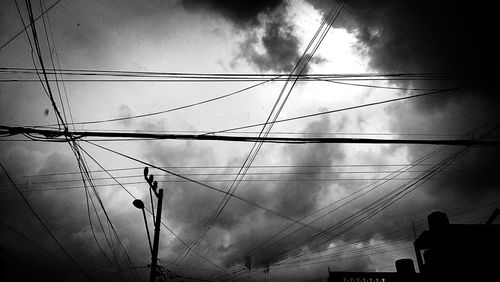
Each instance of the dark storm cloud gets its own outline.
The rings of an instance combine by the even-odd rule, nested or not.
[[[197,1],[183,0],[182,4],[189,11],[196,11],[200,10],[220,14],[231,22],[240,31],[247,37],[240,45],[240,52],[237,58],[241,58],[256,66],[262,71],[287,72],[291,71],[302,55],[299,49],[301,43],[296,34],[294,26],[287,18],[287,13],[288,3],[284,1]],[[312,63],[318,63],[322,60],[313,60]],[[262,29],[262,33],[257,31]],[[304,72],[307,72],[307,67]]]
[[[316,145],[299,145],[288,147],[277,147],[288,164],[298,167],[289,171],[287,175],[275,176],[286,181],[280,182],[242,182],[236,194],[291,218],[299,218],[316,209],[320,200],[328,194],[328,185],[314,179],[324,177],[324,170],[307,167],[321,164],[340,163],[344,161],[345,156],[341,145],[314,144]],[[226,207],[197,249],[224,266],[233,262],[242,263],[239,259],[248,251],[263,242],[291,222],[233,198]],[[222,194],[191,183],[165,183],[166,194],[165,212],[169,220],[178,231],[178,235],[187,242],[191,242],[209,219],[212,212],[222,198]],[[164,143],[151,142],[150,146],[145,147],[143,154],[145,158],[157,165],[166,166],[213,165],[213,160],[216,153],[203,146],[195,145],[191,142],[180,141]],[[253,254],[255,263],[277,254],[292,243],[315,233],[307,231],[300,232],[277,244]],[[335,124],[325,117],[318,121],[310,123],[303,132],[326,132],[334,130],[341,130],[345,120],[341,120]],[[211,179],[231,179],[235,177],[188,175],[198,170],[189,170],[175,171],[227,191],[228,182],[210,182]],[[184,250],[185,246],[176,242],[169,247],[173,250],[166,256],[174,256]],[[214,173],[235,173],[235,169],[220,169],[208,171]],[[245,179],[254,180],[262,178],[258,176],[248,175]],[[199,257],[193,254],[191,259],[203,263]],[[307,178],[311,181],[293,181],[298,178]],[[239,165],[241,160],[236,160],[228,165]],[[163,177],[165,173],[158,171],[156,175]],[[166,130],[157,126],[154,130]],[[305,176],[295,173],[307,173]],[[266,154],[265,148],[261,154]]]
[[[260,24],[258,17],[263,14],[269,13],[284,3],[284,0],[268,0],[246,1],[216,0],[203,1],[191,0],[181,0],[182,4],[185,9],[189,11],[194,11],[205,10],[218,13],[230,20],[238,26],[241,27],[255,26]]]
[[[299,44],[299,40],[294,34],[294,29],[292,25],[284,20],[281,15],[265,24],[264,35],[260,38],[260,42],[265,52],[256,51],[259,44],[259,40],[258,35],[254,34],[241,44],[241,51],[240,56],[259,67],[260,70],[265,71],[287,72],[292,70],[294,66],[300,57],[298,50]]]
[[[293,218],[299,218],[319,208],[321,203],[325,204],[325,198],[332,195],[332,184],[314,180],[324,177],[327,169],[317,168],[311,169],[306,166],[342,163],[349,163],[344,152],[351,149],[338,145],[315,144],[278,147],[284,160],[290,165],[307,167],[293,169],[288,173],[306,173],[310,181],[293,181],[298,175],[283,176],[289,182],[243,182],[236,194]],[[233,198],[205,238],[198,247],[198,251],[206,255],[223,267],[235,262],[242,267],[244,255],[290,223],[291,222],[267,213],[236,199]],[[208,220],[213,209],[222,198],[221,194],[190,183],[169,183],[164,186],[167,192],[165,213],[171,225],[186,242],[191,242]],[[409,226],[413,220],[423,219],[431,211],[439,207],[446,211],[453,211],[457,207],[446,202],[443,198],[450,199],[449,195],[436,197],[432,190],[428,186],[424,187],[365,223],[353,233],[349,233],[349,238],[360,241],[362,246],[373,244],[370,238]],[[150,146],[145,147],[144,156],[157,165],[212,165],[215,152],[188,142],[180,141],[173,143],[159,143],[151,142]],[[303,229],[292,236],[252,253],[252,262],[257,269],[261,267],[263,262],[274,264],[311,246],[307,244],[283,256],[277,255],[316,234],[313,230]],[[324,228],[352,215],[396,187],[393,182],[337,211],[314,225]],[[318,121],[310,122],[303,132],[321,132],[342,131],[343,125],[349,123],[344,118],[335,123],[325,117]],[[364,252],[367,256],[341,264],[342,269],[349,270],[365,269],[377,264],[369,255],[374,250],[369,248]],[[335,199],[359,189],[368,182],[337,181],[335,190],[338,194]],[[372,161],[383,157],[389,157],[401,153],[396,149],[389,147],[380,152],[378,157],[374,152],[356,159],[361,162],[366,158]],[[335,239],[324,237],[326,244],[316,250],[317,255],[333,254],[337,252],[347,251],[352,247],[332,248],[327,245]],[[166,260],[174,260],[186,247],[175,241],[167,246],[171,251],[165,251]],[[412,230],[408,229],[403,233],[390,234],[379,237],[377,242],[388,242],[411,236]],[[227,184],[209,182],[211,178],[207,176],[191,176],[218,188],[227,189]],[[191,263],[204,264],[205,262],[196,255],[191,255]],[[211,172],[228,173],[235,172],[228,169],[224,169]],[[152,125],[152,130],[165,130],[165,128]],[[197,171],[192,170],[176,171],[189,174]],[[341,240],[334,240],[339,246],[347,243]],[[160,177],[165,174],[158,171],[154,173]],[[230,164],[239,165],[238,160]],[[464,200],[457,196],[453,200]],[[417,226],[418,231],[426,228]],[[246,179],[255,179],[249,175]],[[299,275],[307,275],[305,271]],[[341,230],[335,229],[334,234]]]
[[[493,29],[496,17],[496,11],[492,3],[484,5],[474,5],[461,1],[401,1],[385,0],[379,1],[356,0],[348,1],[339,24],[345,27],[356,35],[360,52],[367,56],[370,68],[383,73],[442,73],[463,74],[467,79],[419,81],[410,82],[413,86],[435,88],[458,86],[473,83],[474,87],[447,94],[440,94],[391,105],[387,110],[394,118],[390,121],[393,132],[414,133],[424,132],[442,134],[454,134],[478,137],[499,122],[500,97],[493,86],[496,80],[498,57]],[[494,147],[487,148],[474,148],[463,158],[471,161],[463,175],[467,180],[450,179],[434,185],[435,196],[443,197],[441,203],[444,205],[450,197],[445,195],[446,186],[455,198],[456,206],[468,204],[472,198],[465,196],[475,194],[478,199],[483,192],[487,194],[494,191],[495,182],[492,177],[500,167],[486,155],[497,156],[500,150]],[[324,12],[328,9],[329,1],[309,0],[315,7]],[[425,147],[419,146],[409,146],[410,157],[415,158],[421,154]],[[475,129],[489,121],[488,125],[479,131]],[[499,134],[497,129],[489,137]],[[486,163],[485,167],[476,164],[481,162]],[[400,82],[407,87],[409,82]]]
[[[2,207],[1,220],[42,247],[34,245],[12,230],[4,225],[0,225],[2,237],[2,266],[11,270],[5,274],[12,275],[12,280],[35,279],[40,281],[57,280],[68,280],[83,281],[87,280],[67,258],[28,208],[26,204],[2,172],[0,178],[3,186],[0,203]],[[85,203],[83,189],[39,192],[23,192],[30,204],[46,225],[71,255],[81,264],[87,268],[102,269],[107,267],[113,268],[101,257],[95,242],[91,238]],[[8,166],[10,175],[16,182],[20,190],[49,189],[69,185],[60,180],[68,181],[72,177],[66,176],[49,175],[55,172],[65,172],[77,170],[75,162],[71,153],[63,151],[55,151],[45,154],[41,158],[38,150],[20,149],[13,147],[5,154],[7,158],[4,164]],[[91,276],[97,279],[117,281],[100,273],[93,272]],[[35,175],[37,174],[49,174],[43,177],[15,177],[23,175]],[[102,245],[104,237],[99,237]],[[50,182],[45,185],[38,182]]]
[[[491,86],[496,73],[497,59],[495,37],[492,32],[496,16],[492,4],[486,5],[471,5],[467,2],[453,1],[401,1],[385,0],[379,1],[355,0],[348,1],[343,13],[342,20],[338,23],[356,34],[359,45],[368,57],[370,66],[375,70],[385,73],[434,73],[439,72],[464,74],[476,83],[480,83],[481,87],[464,94],[475,96],[498,103],[500,99],[491,92]],[[438,108],[451,100],[457,99],[457,95],[442,95],[438,98],[421,99],[421,110],[431,111]],[[437,81],[413,82],[419,86],[436,87],[470,83],[467,81]],[[329,8],[329,2],[320,0],[309,0],[314,6],[324,11]]]
[[[294,169],[291,173],[310,173],[307,177],[313,180],[310,182],[291,182],[276,189],[272,193],[272,199],[276,199],[275,208],[279,211],[292,217],[298,217],[309,213],[316,207],[318,199],[321,195],[325,195],[327,190],[320,182],[315,182],[315,178],[321,178],[324,174],[325,169],[317,168],[318,164],[325,164],[340,163],[344,161],[345,155],[341,145],[337,144],[331,144],[327,145],[321,144],[313,145],[300,145],[288,147],[284,150],[285,155],[290,157],[293,166],[301,166]],[[328,132],[341,130],[343,129],[331,123],[329,118],[322,118],[321,120],[310,123],[305,132]],[[340,126],[344,122],[340,120]]]
[[[284,182],[273,183],[254,185],[245,185],[241,193],[244,197],[254,199],[277,212],[291,218],[300,218],[317,209],[319,200],[328,193],[328,185],[316,180],[324,176],[324,169],[313,168],[309,167],[345,161],[341,145],[314,145],[300,145],[281,148],[283,157],[295,168],[288,171],[289,175],[284,177]],[[236,257],[240,257],[245,250],[249,250],[265,241],[290,222],[269,214],[271,221],[257,222],[252,228],[256,232],[241,233],[230,247],[232,253],[228,255],[227,261],[232,261]],[[302,240],[313,233],[306,230],[270,246],[253,253],[253,263],[274,263],[283,257],[274,257],[295,242]],[[343,124],[343,120],[334,125],[327,117],[318,121],[310,123],[303,132],[323,132],[331,130],[339,130]],[[306,178],[311,181],[293,181],[301,178]]]

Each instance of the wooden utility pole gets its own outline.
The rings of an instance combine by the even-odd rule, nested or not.
[[[161,222],[162,204],[163,198],[163,189],[159,189],[157,192],[158,185],[157,181],[154,181],[154,175],[149,175],[149,170],[146,166],[144,169],[144,178],[149,185],[150,191],[150,196],[153,215],[154,232],[153,247],[150,243],[151,253],[150,278],[150,282],[155,282],[158,271],[158,256],[159,242]],[[133,204],[138,208],[143,210],[144,218],[148,235],[148,240],[150,240],[149,232],[144,211],[144,203],[140,200],[134,200]],[[156,217],[154,213],[154,208],[152,196],[152,192],[157,198],[157,206]]]
[[[157,194],[155,190],[155,195],[156,195],[158,199],[157,206],[157,210],[155,222],[154,235],[152,254],[152,258],[150,276],[150,282],[154,282],[156,281],[157,269],[158,251],[159,245],[159,240],[161,221],[162,204],[163,194],[163,189],[159,189],[158,193]]]

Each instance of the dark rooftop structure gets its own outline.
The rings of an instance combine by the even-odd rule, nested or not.
[[[414,264],[411,259],[400,259],[395,262],[397,272],[346,272],[334,271],[336,272],[329,271],[329,275],[328,282],[363,282],[367,281],[374,282],[420,282],[419,275],[415,271]]]
[[[418,267],[420,273],[416,273],[412,259],[401,259],[396,262],[396,272],[353,272],[329,271],[328,282],[435,282],[452,281],[456,282],[498,281],[500,274],[500,225],[492,224],[497,216],[500,215],[500,210],[497,208],[485,224],[450,224],[446,214],[438,211],[431,213],[428,217],[428,230],[424,231],[415,241],[414,245]]]
[[[492,277],[500,278],[500,225],[495,224],[491,224],[498,213],[498,208],[486,224],[450,224],[447,215],[441,212],[433,212],[428,217],[428,224],[429,230],[424,231],[416,240],[414,243],[418,266],[426,282],[437,281],[492,281]]]

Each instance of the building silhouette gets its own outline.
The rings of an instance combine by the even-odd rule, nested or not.
[[[396,268],[396,272],[343,272],[337,271],[333,272],[329,270],[329,275],[328,282],[396,282],[417,282],[421,281],[418,274],[415,271],[413,260],[409,259],[400,259],[395,262]]]
[[[409,259],[401,259],[396,262],[396,272],[351,272],[329,271],[328,282],[436,282],[451,281],[456,282],[499,281],[500,277],[500,225],[492,224],[496,216],[500,214],[500,210],[496,209],[486,224],[450,224],[446,214],[438,211],[431,213],[428,217],[428,230],[424,231],[415,241],[414,245],[418,267],[420,273],[416,273],[413,261]]]
[[[428,230],[424,231],[416,240],[414,244],[418,266],[421,274],[426,282],[442,281],[498,281],[500,277],[500,225],[492,224],[494,218],[498,213],[498,208],[486,224],[450,224],[447,215],[441,212],[433,212],[428,217]]]

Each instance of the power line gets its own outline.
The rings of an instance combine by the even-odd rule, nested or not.
[[[397,170],[381,179],[364,187],[321,208],[302,217],[301,216],[301,221],[332,206],[339,203],[344,202],[329,211],[309,222],[310,225],[318,221],[343,207],[382,186],[413,167],[425,161],[442,150],[442,147],[422,157],[410,164]],[[249,255],[264,247],[268,248],[304,229],[303,226],[295,230],[280,238],[275,240],[278,236],[293,226],[293,223],[291,223],[255,247],[244,255]],[[309,239],[298,244],[301,246],[309,241]],[[238,260],[235,260],[229,267],[236,264]],[[260,260],[265,262],[265,259]]]
[[[41,249],[45,253],[50,256],[58,259],[63,262],[67,264],[68,262],[64,259],[62,258],[58,255],[47,249],[30,238],[21,232],[0,219],[0,223],[7,227],[7,228],[35,246]]]
[[[396,98],[384,100],[353,106],[316,113],[281,119],[276,119],[273,123],[280,123],[285,122],[328,114],[341,112],[356,109],[389,103],[409,99],[438,94],[446,93],[454,91],[473,87],[474,85],[470,84],[468,85],[464,85],[457,87],[434,90],[429,92],[412,95]],[[237,91],[210,99],[166,110],[127,117],[114,118],[110,119],[105,119],[93,121],[86,121],[73,123],[74,125],[79,124],[83,124],[104,123],[108,122],[152,116],[162,114],[187,108],[224,98],[241,92],[250,89],[248,87]],[[263,123],[257,123],[259,124],[254,124],[242,126],[221,130],[205,132],[205,134],[210,134],[234,131],[266,125]],[[254,85],[250,87],[254,87],[258,85]]]
[[[457,158],[467,151],[470,148],[465,148],[445,159],[443,163],[433,168],[427,173],[419,177],[413,182],[403,186],[381,197],[377,200],[352,215],[341,221],[336,223],[328,228],[327,230],[332,231],[348,224],[352,224],[337,233],[339,234],[344,234],[349,230],[364,222],[369,218],[380,212],[396,201],[400,199],[423,184],[437,173],[443,166]],[[317,234],[302,242],[298,246],[282,252],[275,257],[284,255],[292,250],[312,241],[320,238],[323,234]],[[308,251],[302,251],[288,260],[302,256],[308,252],[312,252],[330,239],[328,237],[327,239],[308,248]]]
[[[162,139],[189,140],[221,141],[240,142],[284,143],[293,144],[321,143],[330,144],[334,143],[355,144],[418,144],[468,146],[493,146],[500,145],[500,141],[495,140],[463,139],[391,139],[357,138],[325,137],[316,138],[310,137],[278,137],[244,136],[219,135],[213,134],[172,134],[150,133],[122,132],[84,131],[64,131],[48,129],[42,129],[26,127],[16,127],[0,125],[3,134],[15,135],[22,134],[26,134],[30,135],[37,134],[46,140],[58,140],[57,138],[83,139],[85,137],[137,138]]]
[[[317,259],[329,257],[333,257],[334,258],[346,254],[351,254],[355,252],[364,250],[367,248],[361,248],[350,251],[345,252],[341,252],[329,255],[307,259],[300,261],[296,261],[283,263],[277,263],[272,266],[272,269],[276,270],[281,269],[293,267],[305,266],[313,264],[317,264],[330,262],[337,261],[342,261],[342,259],[350,259],[348,258],[337,258],[332,260],[316,262],[312,263],[303,263],[304,262],[313,261]],[[380,234],[378,236],[366,238],[360,241],[365,241],[376,238],[383,237],[390,235],[390,234],[399,232],[413,228],[410,226],[405,228]],[[483,208],[498,204],[498,202],[493,202],[477,208],[458,213],[454,215],[450,216],[450,218],[475,211]],[[488,216],[484,216],[470,221],[469,223],[479,222],[483,222],[485,218],[488,218]],[[388,246],[392,245],[392,242],[385,242],[387,243],[378,244],[378,246]],[[344,244],[342,245],[334,246],[335,249],[342,247],[348,246],[350,244]],[[418,225],[425,225],[425,219],[421,219],[422,223]],[[396,244],[399,241],[404,240],[404,238],[400,239],[396,240]],[[374,253],[370,254],[366,254],[367,257],[373,255]],[[411,238],[412,235],[405,237],[406,238]],[[252,276],[259,275],[257,274],[253,274]],[[283,265],[288,265],[284,268]],[[404,247],[400,250],[405,249]],[[406,248],[411,248],[410,246]],[[301,261],[302,263],[297,263]],[[296,264],[289,265],[293,263]],[[397,249],[392,251],[399,250]],[[239,271],[240,273],[243,271]],[[365,256],[364,255],[359,257]]]
[[[45,86],[39,76],[39,78],[45,91],[51,102],[55,112],[59,129],[63,126],[66,131],[68,128],[66,124],[66,116],[64,113],[64,119],[59,111],[56,103],[54,99],[48,77],[46,72],[36,29],[31,2],[30,0],[25,0],[31,25],[33,40],[35,48],[44,78]],[[91,219],[89,203],[89,192],[86,185],[85,176],[86,167],[85,160],[80,157],[75,139],[70,139],[69,136],[64,136],[65,140],[70,146],[77,160],[79,168],[81,172],[82,179],[84,183],[87,202],[87,210],[92,233],[95,241],[102,255],[111,263],[111,260],[106,255],[102,249],[95,235]],[[104,236],[110,247],[112,252],[114,252],[107,237],[92,199],[90,198],[91,202],[100,225],[103,231]],[[44,17],[43,22],[52,65],[54,68],[54,63],[47,31],[47,27]],[[96,190],[94,190],[96,196],[110,226],[114,230],[107,214]],[[64,112],[64,104],[61,95],[58,82],[56,77],[57,90],[58,90],[60,101]],[[89,174],[87,173],[89,183],[92,184],[92,182]],[[40,1],[41,8],[43,13],[43,5]],[[16,5],[19,13],[19,8],[16,0]],[[118,237],[115,230],[115,235]],[[32,54],[33,52],[33,46],[32,48]]]
[[[129,263],[130,266],[133,266],[134,264],[131,259],[123,245],[113,224],[112,223],[110,218],[107,212],[96,188],[90,173],[88,171],[88,166],[84,157],[80,153],[80,149],[83,150],[80,145],[74,140],[73,141],[75,155],[77,158],[79,165],[81,164],[82,175],[82,179],[85,184],[85,175],[88,180],[94,194],[98,201],[98,203],[102,210],[104,214],[110,228],[110,237],[113,230],[113,233],[118,242],[118,244],[124,255],[125,260]],[[137,270],[133,269],[133,271],[137,278],[142,281],[142,279],[138,274]],[[110,245],[111,252],[114,253],[113,249]],[[103,232],[106,238],[105,232],[103,228]],[[119,265],[117,269],[120,269]],[[89,157],[91,156],[86,153]],[[97,216],[97,210],[96,213]]]
[[[294,249],[304,245],[305,244],[312,241],[312,239],[319,238],[321,234],[318,234],[305,241],[302,242],[296,247]],[[414,188],[408,192],[402,195],[399,199],[410,192],[415,189],[423,183],[424,182],[418,183],[419,180],[417,180],[418,185]],[[334,225],[334,226],[338,226],[344,224],[346,221],[351,219],[345,219],[345,220]],[[390,197],[393,197],[397,196],[401,193],[399,192],[392,192],[387,195],[393,194],[394,195]],[[401,191],[404,191],[412,187],[415,184],[410,184],[412,185],[406,186],[409,188],[405,188]],[[315,249],[317,247],[321,245],[321,243],[314,245],[316,246],[312,247],[311,251]],[[302,256],[306,252],[302,252],[302,254],[296,255],[294,256],[297,257]],[[278,256],[280,256],[288,252],[289,252],[289,250],[279,254]],[[348,230],[344,230],[344,231],[339,232],[339,234],[343,234]],[[384,197],[375,202],[376,203],[382,201],[380,200],[387,196],[384,196]],[[332,230],[334,228],[333,226],[328,228],[328,230]],[[380,212],[382,209],[386,208],[384,207],[378,211],[376,212]],[[434,169],[430,172],[434,174]],[[427,176],[424,180],[424,181],[428,180]],[[455,156],[450,157],[453,159],[454,157]],[[382,203],[385,205],[384,201]],[[461,151],[459,152],[463,152],[465,151]],[[373,216],[374,214],[370,215]],[[435,166],[438,167],[440,166]],[[360,223],[359,221],[358,224]]]
[[[47,73],[45,68],[43,59],[36,29],[35,22],[33,15],[33,12],[30,0],[25,0],[31,25],[33,40],[35,48],[43,74],[44,80],[46,84],[46,89],[53,108],[55,112],[58,123],[60,122],[64,124],[65,121],[61,115],[59,111],[56,103],[53,97]],[[67,129],[67,126],[64,127]]]
[[[80,147],[83,152],[89,157],[104,171],[123,189],[133,198],[136,199],[136,197],[128,190],[124,187],[122,183],[121,183],[108,171],[94,158],[84,149]],[[161,224],[177,239],[183,244],[188,247],[188,244],[183,240],[170,228],[160,219]],[[216,264],[199,253],[195,251],[193,251],[203,259],[219,269],[223,269],[220,267]],[[148,212],[152,214],[152,212],[145,208]]]
[[[199,181],[189,178],[177,173],[167,170],[146,162],[138,159],[119,152],[115,150],[107,148],[98,144],[86,141],[86,142],[102,149],[143,164],[147,166],[152,167],[165,172],[169,174],[191,182],[199,185],[205,188],[225,194],[229,194],[228,192]],[[274,215],[308,228],[322,234],[324,231],[301,221],[280,213],[273,210],[265,207],[257,203],[253,202],[235,194],[230,194],[230,197],[235,198],[250,205]]]
[[[65,135],[65,139],[70,146],[77,160],[79,168],[81,172],[82,180],[84,184],[87,202],[87,210],[92,233],[96,243],[103,256],[111,263],[111,261],[103,251],[96,237],[93,227],[90,212],[89,197],[95,213],[111,252],[114,254],[113,246],[108,239],[94,203],[86,184],[88,182],[92,188],[95,196],[105,216],[110,228],[110,237],[112,229],[119,242],[120,240],[117,233],[113,225],[101,200],[97,190],[92,186],[93,184],[91,176],[88,172],[85,160],[80,154],[76,140]],[[66,115],[62,116],[58,109],[52,93],[48,77],[44,64],[40,46],[36,30],[33,16],[33,12],[30,0],[25,0],[26,3],[30,20],[34,43],[39,60],[43,75],[45,80],[49,98],[56,114],[58,121],[58,125],[62,125],[67,132],[68,129],[66,122]],[[46,26],[45,18],[42,17],[48,46],[53,69],[55,67],[52,54]],[[56,83],[60,101],[64,112],[64,104],[61,95],[56,75]],[[130,264],[133,265],[125,249],[122,248],[123,251]],[[41,9],[43,10],[42,4],[40,1]],[[118,261],[117,266],[119,270]],[[136,271],[133,272],[137,275]]]
[[[385,178],[372,178],[316,178],[304,179],[300,178],[286,179],[245,179],[241,181],[246,183],[257,182],[266,182],[270,183],[279,182],[323,182],[346,181],[354,181],[358,182],[365,181],[378,181],[385,180]],[[59,187],[31,189],[27,189],[21,190],[26,193],[29,192],[58,191],[67,190],[84,189],[86,186],[62,186],[64,187]],[[223,183],[232,182],[232,179],[199,179],[205,183]],[[456,177],[436,177],[432,180],[465,179],[479,179],[481,178],[462,177],[458,176]],[[187,180],[167,180],[163,181],[158,181],[158,183],[187,183],[192,182]],[[396,178],[393,178],[392,181],[405,181],[415,179],[411,177],[400,177]],[[94,187],[109,187],[118,186],[118,184],[95,184]],[[123,185],[134,185],[143,184],[144,182],[139,181],[137,182],[122,182]],[[47,182],[44,184],[67,182],[65,181],[54,181],[52,182]],[[7,194],[13,192],[3,191],[0,194]],[[38,183],[21,184],[19,185],[33,185]],[[199,180],[197,179],[191,179],[194,180]]]
[[[265,169],[266,173],[269,169],[286,168],[349,168],[353,167],[355,168],[388,167],[404,167],[410,165],[417,167],[426,166],[430,166],[437,165],[434,163],[413,164],[407,163],[382,164],[378,163],[376,164],[351,164],[307,165],[286,165],[282,164],[270,165],[253,165],[251,169]],[[208,166],[161,166],[165,169],[214,169],[231,169],[238,168],[241,166],[227,165],[214,165]],[[48,173],[44,174],[18,175],[11,177],[14,178],[41,177],[65,175],[79,174],[80,172],[73,171],[73,172]],[[115,168],[107,169],[105,171],[119,171],[138,170],[142,171],[144,167],[142,166],[138,166],[136,167]],[[479,164],[466,163],[462,163],[458,164],[449,164],[456,166],[469,166],[473,165],[477,167]],[[106,172],[102,170],[89,170],[89,172]],[[485,163],[478,166],[489,166]],[[389,173],[394,171],[385,171]],[[184,175],[190,175],[189,173]]]
[[[76,267],[83,275],[89,279],[89,280],[94,281],[94,280],[76,261],[69,253],[51,231],[38,214],[31,205],[27,198],[26,198],[22,192],[17,186],[13,180],[8,173],[6,169],[2,163],[0,161],[0,165],[5,174],[15,189],[21,197],[27,206],[42,226],[61,249],[64,253]]]
[[[29,25],[25,26],[18,32],[12,37],[3,44],[0,46],[0,50],[1,50],[7,45],[15,39],[20,35],[29,27],[34,23],[31,23]],[[48,12],[55,6],[63,0],[59,0],[54,3],[48,8],[44,11],[38,16],[34,19],[34,22],[35,22],[41,17]]]
[[[354,171],[352,170],[346,171],[330,170],[328,171],[313,172],[307,171],[297,171],[291,172],[285,171],[271,172],[273,171],[261,172],[250,172],[246,175],[257,176],[269,176],[267,175],[276,176],[306,176],[310,175],[317,176],[321,175],[356,174],[362,174],[371,175],[384,174],[397,172],[400,170],[380,170],[374,171],[358,170]],[[194,172],[192,173],[182,173],[186,176],[201,176],[205,177],[220,176],[232,176],[238,174],[234,172]],[[19,185],[30,185],[49,184],[75,182],[82,180],[80,179],[65,179],[61,180],[37,181],[33,182],[31,181],[24,183],[16,183]],[[15,176],[12,178],[30,178],[59,175],[70,175],[76,173],[60,174],[32,175],[30,176]],[[143,174],[128,174],[114,177],[124,179],[143,178]],[[96,181],[110,180],[110,177],[101,177],[95,178],[94,176],[93,180]],[[413,173],[426,172],[422,170],[409,170],[405,173]],[[461,169],[459,170],[448,170],[445,172],[464,172],[465,170]],[[168,180],[168,175],[162,178]],[[102,170],[95,172],[103,172]]]
[[[455,134],[433,133],[426,133],[382,132],[348,132],[344,131],[334,132],[303,132],[281,131],[274,131],[269,134],[276,135],[292,135],[307,136],[311,135],[317,137],[329,135],[341,135],[364,136],[423,136],[446,137],[463,137],[463,134]],[[197,130],[154,130],[132,129],[94,129],[91,131],[100,132],[124,132],[147,133],[177,134],[188,134],[201,135],[209,133],[209,131]],[[236,132],[228,132],[228,134],[258,134],[260,131],[238,131]],[[57,129],[52,126],[44,126],[32,125],[25,127],[47,129]],[[21,126],[19,125],[7,124],[10,126]]]
[[[108,119],[97,120],[91,121],[87,121],[72,123],[74,125],[94,124],[112,122],[127,120],[140,118],[153,116],[163,114],[180,110],[212,102],[232,96],[243,92],[262,85],[269,82],[274,79],[270,79],[253,85],[252,85],[236,91],[226,94],[209,99],[186,105],[165,110],[149,113],[124,117]]]
[[[169,72],[134,71],[112,70],[69,69],[54,69],[46,68],[47,74],[55,74],[60,72],[65,75],[70,76],[85,76],[99,77],[96,79],[90,79],[90,81],[98,81],[107,77],[142,78],[155,78],[155,80],[166,79],[172,79],[167,81],[183,81],[187,82],[200,81],[205,81],[209,82],[218,81],[266,81],[270,80],[279,81],[286,81],[290,79],[317,81],[359,81],[382,80],[465,80],[474,80],[468,73],[449,73],[444,72],[438,73],[322,73],[318,74],[310,73],[217,73]],[[0,67],[0,73],[5,74],[34,74],[41,73],[39,69],[34,68]],[[110,81],[127,81],[125,80],[116,80],[111,79]],[[138,80],[136,81],[147,81],[149,80]],[[86,81],[85,79],[80,81]]]
[[[214,224],[225,208],[238,188],[243,179],[257,156],[264,142],[256,140],[241,167],[237,175],[229,187],[227,192],[213,211],[208,222],[203,226],[201,231],[193,242],[195,247],[203,239]],[[329,16],[322,21],[320,26],[291,71],[290,74],[297,73],[299,76],[304,73],[308,63],[313,56],[317,48],[321,43],[324,37],[333,24],[334,21],[342,9],[345,3],[341,4],[337,14],[331,18],[335,13],[335,7],[333,4]],[[298,76],[294,79],[289,75],[279,94],[258,136],[260,139],[262,137],[267,138],[276,120],[281,112],[298,80]],[[187,251],[184,255],[177,263],[180,264],[188,253]],[[316,47],[310,52],[310,47],[316,42]],[[317,36],[321,34],[320,39],[316,41]],[[290,86],[287,91],[288,83],[292,81]],[[322,27],[329,22],[325,29]],[[308,59],[307,56],[308,51],[310,53]]]
[[[424,93],[406,96],[374,102],[362,104],[354,106],[346,107],[338,109],[325,111],[317,113],[302,115],[294,117],[276,120],[274,123],[279,123],[302,119],[307,118],[329,114],[352,110],[362,108],[374,106],[399,101],[422,97],[425,96],[452,92],[458,90],[470,88],[476,85],[468,85],[450,88],[433,91]],[[264,123],[257,123],[259,124],[254,124],[236,127],[221,130],[213,131],[206,134],[213,134],[226,132],[233,131],[255,127],[264,125]]]

